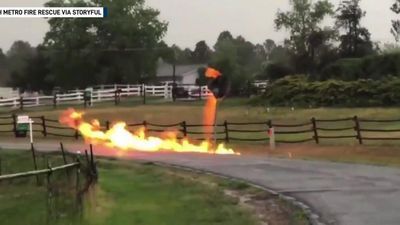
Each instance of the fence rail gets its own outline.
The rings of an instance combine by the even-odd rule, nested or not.
[[[56,167],[46,169],[30,171],[18,173],[3,175],[0,176],[0,181],[6,180],[10,180],[20,178],[35,176],[45,174],[47,174],[61,170],[67,170],[65,169],[75,168],[80,166],[80,163],[78,162],[74,163],[72,163]]]
[[[215,125],[191,124],[184,121],[178,123],[168,124],[159,124],[146,121],[128,124],[127,127],[133,129],[143,127],[146,134],[157,135],[163,132],[171,131],[176,132],[177,139],[188,138],[195,140],[203,140],[211,137],[215,134],[215,138],[226,142],[235,141],[245,141],[249,142],[256,141],[269,141],[270,129],[274,127],[276,143],[297,143],[314,141],[317,145],[323,140],[334,139],[353,140],[358,141],[361,145],[365,141],[393,141],[400,140],[400,120],[375,120],[361,119],[356,116],[352,118],[322,120],[311,117],[310,122],[297,123],[297,124],[280,122],[278,124],[271,120],[256,122],[230,122],[226,121]],[[33,117],[34,123],[33,131],[41,134],[45,137],[50,136],[80,139],[81,135],[77,130],[61,125],[57,119],[47,118],[44,116]],[[0,117],[0,135],[16,134],[17,124],[16,115]],[[110,129],[111,125],[111,121],[102,121],[100,126],[101,130],[106,131]],[[206,127],[215,127],[215,132],[204,131]],[[371,127],[371,121],[374,121],[374,127]],[[391,121],[394,124],[387,124]],[[386,128],[387,125],[391,128]]]

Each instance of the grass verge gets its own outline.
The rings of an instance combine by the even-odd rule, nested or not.
[[[73,187],[63,188],[53,185],[65,179],[65,187],[75,179],[69,180],[62,174],[53,179],[49,185],[44,184],[37,186],[32,178],[0,183],[0,198],[2,202],[0,206],[0,221],[6,221],[10,225],[44,224],[97,225],[109,224],[118,225],[132,224],[139,225],[185,225],[189,224],[196,225],[208,224],[231,225],[273,224],[278,225],[290,224],[307,225],[307,221],[300,211],[277,198],[240,182],[229,181],[210,176],[167,168],[162,168],[154,165],[101,159],[99,163],[99,171],[100,177],[97,184],[91,188],[81,199],[77,198]],[[30,152],[0,150],[0,155],[2,159],[5,171],[19,171],[31,169]],[[61,158],[57,156],[50,156],[46,159],[57,164]]]

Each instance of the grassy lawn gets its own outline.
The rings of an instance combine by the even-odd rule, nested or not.
[[[242,183],[194,173],[159,167],[152,165],[101,159],[99,163],[99,181],[81,198],[77,198],[74,186],[74,178],[68,180],[65,173],[59,174],[51,180],[50,186],[44,183],[40,186],[36,185],[34,178],[25,178],[21,180],[7,181],[0,182],[0,221],[7,221],[8,225],[52,224],[63,225],[81,225],[86,224],[100,225],[104,224],[123,225],[130,224],[141,225],[184,225],[191,224],[246,225],[259,224],[261,220],[275,225],[292,224],[307,224],[307,220],[301,211],[276,197]],[[31,161],[29,152],[0,150],[4,171],[13,172],[31,170]],[[255,212],[260,210],[255,203],[265,201],[262,210],[269,213],[260,214]],[[60,157],[51,156],[46,159],[54,163],[59,163]],[[246,204],[241,201],[241,196],[249,196]]]

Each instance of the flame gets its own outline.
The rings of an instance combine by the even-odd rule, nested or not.
[[[222,74],[221,72],[213,68],[209,67],[208,67],[205,72],[205,76],[208,78],[216,79],[217,78],[221,76]]]
[[[232,149],[226,148],[224,144],[219,144],[215,150],[209,141],[204,141],[197,145],[192,143],[187,139],[178,140],[175,132],[166,132],[163,134],[164,138],[150,136],[146,137],[144,126],[134,132],[130,132],[126,127],[126,123],[122,122],[117,122],[107,131],[102,131],[98,120],[94,120],[90,123],[84,121],[82,112],[78,112],[73,109],[68,109],[61,114],[59,122],[63,124],[75,129],[79,131],[87,142],[125,150],[134,150],[150,152],[164,151],[187,152],[219,154],[237,154]]]
[[[204,108],[203,124],[208,126],[204,126],[204,132],[206,135],[207,139],[211,139],[211,136],[214,130],[214,127],[210,125],[215,125],[213,124],[217,122],[215,120],[216,115],[216,111],[217,99],[213,96],[209,96],[211,97],[207,98],[205,107]]]

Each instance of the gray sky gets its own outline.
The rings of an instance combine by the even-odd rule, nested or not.
[[[168,33],[164,39],[169,44],[175,43],[182,47],[188,47],[193,48],[196,42],[200,40],[206,40],[211,47],[222,30],[229,30],[235,35],[241,35],[253,43],[262,43],[265,39],[270,38],[280,43],[286,36],[285,32],[275,30],[273,20],[278,9],[285,10],[289,8],[288,0],[147,0],[147,5],[161,10],[161,19],[168,21],[169,25]],[[29,41],[32,45],[36,45],[42,41],[45,33],[48,29],[46,20],[38,18],[17,18],[13,19],[5,18],[0,18],[0,28],[1,32],[0,41],[0,47],[4,50],[8,50],[11,44],[16,40],[20,40]],[[391,20],[397,16],[389,10],[390,7],[394,0],[362,0],[361,3],[363,9],[367,11],[367,15],[362,22],[371,32],[374,41],[387,42],[393,42],[395,38],[390,34]],[[42,6],[46,0],[0,0],[0,7],[23,6]],[[331,0],[336,5],[341,0]]]

